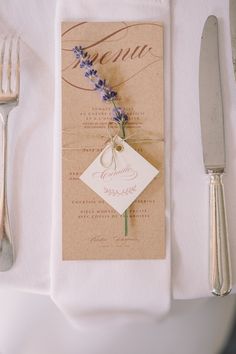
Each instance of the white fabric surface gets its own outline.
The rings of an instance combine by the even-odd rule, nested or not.
[[[16,248],[16,262],[11,271],[0,274],[0,288],[15,288],[31,292],[50,293],[57,305],[70,317],[76,321],[79,318],[112,318],[111,314],[121,313],[116,318],[120,320],[150,315],[160,317],[168,311],[171,293],[170,282],[170,244],[167,236],[167,259],[163,261],[61,262],[60,208],[59,179],[59,158],[58,151],[59,141],[60,115],[58,103],[59,85],[58,76],[56,83],[56,98],[54,102],[54,82],[55,44],[55,27],[58,34],[59,19],[115,20],[150,19],[168,18],[167,0],[87,1],[83,0],[65,1],[61,8],[59,1],[35,0],[3,0],[0,5],[0,32],[20,32],[22,39],[21,62],[21,94],[19,107],[13,111],[10,118],[9,135],[9,202],[11,222]],[[229,217],[229,231],[232,253],[233,275],[236,271],[236,257],[233,253],[236,243],[234,214],[236,199],[236,189],[234,185],[236,174],[235,149],[234,145],[236,130],[236,85],[233,80],[227,3],[220,0],[194,1],[172,0],[172,57],[173,61],[172,72],[173,77],[172,86],[173,99],[172,120],[172,192],[171,201],[173,213],[173,226],[172,230],[173,252],[172,280],[174,297],[181,299],[210,296],[208,285],[208,179],[204,173],[201,148],[198,93],[198,67],[200,40],[203,23],[209,14],[216,14],[219,18],[221,64],[225,119],[227,159],[227,174],[225,178],[225,186]],[[157,10],[160,6],[164,8],[163,13]],[[168,114],[169,104],[166,108]]]
[[[16,262],[11,270],[0,274],[0,287],[23,289],[32,292],[40,292],[44,293],[49,291],[50,265],[50,246],[52,215],[52,201],[53,121],[54,106],[53,99],[54,95],[53,64],[54,23],[53,23],[55,3],[46,1],[10,0],[3,0],[0,5],[0,34],[9,34],[19,33],[21,37],[21,82],[20,105],[12,111],[9,121],[9,153],[8,176],[9,208],[11,225],[14,241],[16,256]]]
[[[71,325],[49,297],[36,294],[22,293],[18,291],[8,290],[0,291],[0,351],[4,354],[119,354],[200,354],[216,354],[222,353],[222,349],[229,335],[234,317],[235,297],[226,297],[222,299],[214,298],[179,301],[173,301],[169,315],[161,321],[142,322],[138,321],[129,324],[100,326],[79,329]]]

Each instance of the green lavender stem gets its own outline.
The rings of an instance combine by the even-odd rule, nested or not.
[[[127,236],[128,234],[128,209],[126,209],[124,213],[124,235]],[[122,136],[120,136],[124,139],[126,138],[125,129],[124,123],[122,122],[121,121],[120,125],[122,132],[121,131]],[[115,103],[113,99],[112,102],[114,106],[116,110],[116,108],[117,108]]]
[[[126,209],[124,213],[124,227],[125,225],[124,232],[125,236],[129,235],[128,234],[128,209]],[[125,139],[126,135],[125,136],[125,131],[124,124],[121,125],[122,129],[122,138]]]

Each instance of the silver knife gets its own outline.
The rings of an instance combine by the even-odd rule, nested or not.
[[[199,79],[200,115],[203,153],[203,157],[206,173],[209,174],[210,220],[210,283],[212,294],[220,296],[227,295],[231,290],[231,269],[227,225],[223,182],[222,179],[225,168],[225,152],[224,129],[224,123],[222,99],[221,88],[220,73],[218,39],[218,22],[216,16],[209,16],[206,21],[203,30],[201,42],[200,58]]]
[[[231,36],[232,54],[232,59],[233,63],[235,80],[236,80],[236,0],[230,0],[229,7],[230,26]]]

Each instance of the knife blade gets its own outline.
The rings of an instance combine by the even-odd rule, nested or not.
[[[218,22],[216,16],[209,16],[206,21],[203,29],[201,41],[199,71],[199,90],[201,131],[203,154],[203,160],[205,167],[206,173],[209,174],[210,222],[210,283],[212,294],[220,296],[227,295],[231,290],[231,269],[228,238],[223,179],[222,179],[225,167],[225,148],[223,109],[221,87],[219,57],[218,34]]]
[[[232,58],[234,71],[235,81],[236,79],[236,0],[230,0],[229,7],[230,26],[231,36],[232,55]]]

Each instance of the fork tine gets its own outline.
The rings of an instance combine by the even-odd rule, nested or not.
[[[20,81],[20,37],[6,36],[2,42],[2,46],[0,48],[0,94],[7,95],[16,96],[17,99],[19,95]]]
[[[6,53],[7,65],[6,72],[7,76],[5,92],[8,93],[12,92],[11,91],[11,85],[12,67],[12,51],[13,39],[14,38],[10,37],[10,40],[8,36],[9,45],[8,43],[8,52]]]
[[[0,61],[0,93],[3,93],[3,73],[4,61],[4,57],[6,42],[6,38],[8,37],[4,37],[2,40],[1,46]]]
[[[17,40],[16,49],[17,53],[15,54],[17,55],[16,62],[16,74],[15,87],[15,91],[17,95],[19,94],[20,84],[20,37],[18,36]]]

